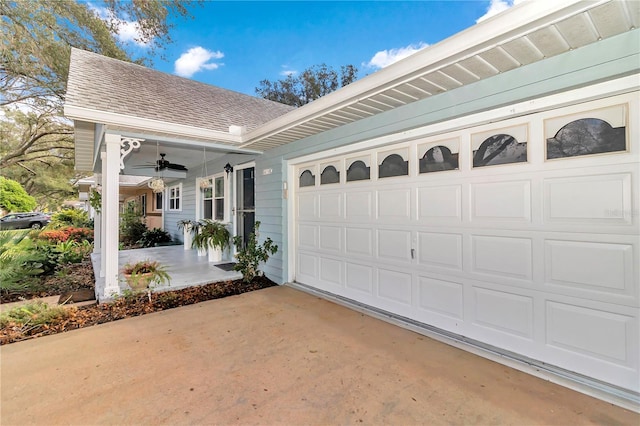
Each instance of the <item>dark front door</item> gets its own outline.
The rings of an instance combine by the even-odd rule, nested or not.
[[[245,245],[247,243],[249,235],[254,232],[255,218],[255,172],[254,167],[247,168],[236,170],[236,213],[237,235],[241,236]]]

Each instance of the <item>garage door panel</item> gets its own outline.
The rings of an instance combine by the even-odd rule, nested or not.
[[[631,173],[620,173],[618,174],[606,174],[565,178],[550,178],[544,180],[544,199],[547,200],[545,211],[545,220],[551,223],[556,222],[573,222],[597,224],[621,224],[632,225],[632,210]]]
[[[393,261],[400,261],[411,262],[411,242],[412,234],[410,231],[402,230],[380,229],[377,233],[377,251],[379,260],[384,262]]]
[[[345,251],[347,255],[363,256],[373,256],[374,238],[374,231],[369,228],[355,228],[349,227],[345,229],[346,237],[346,244]]]
[[[370,266],[346,262],[345,266],[346,272],[346,279],[345,284],[347,288],[362,293],[369,296],[373,296],[373,289],[374,269]]]
[[[343,197],[342,193],[324,193],[319,195],[319,218],[323,220],[339,220],[343,218]]]
[[[463,257],[462,234],[457,234],[418,232],[418,262],[423,265],[452,269],[457,270],[462,270],[463,264]]]
[[[321,250],[330,251],[338,253],[342,252],[342,239],[343,241],[342,234],[343,231],[341,227],[331,226],[327,226],[319,225],[319,247]]]
[[[302,221],[307,220],[313,220],[317,219],[316,206],[317,195],[308,193],[298,195],[297,204],[297,218]]]
[[[299,252],[297,258],[297,279],[303,282],[313,283],[313,284],[317,283],[318,273],[317,274],[318,266],[318,259],[316,255],[302,252]]]
[[[318,248],[318,227],[315,225],[309,225],[299,224],[297,229],[297,233],[298,247],[304,249],[309,249],[313,250]]]
[[[418,307],[422,310],[440,315],[443,315],[452,319],[460,321],[464,319],[464,313],[463,284],[456,282],[440,280],[428,277],[420,276],[418,279]]]
[[[575,352],[588,357],[593,357],[627,366],[635,366],[636,361],[632,359],[632,353],[629,343],[633,341],[632,331],[635,330],[633,317],[610,312],[603,310],[552,301],[547,301],[546,314],[547,312],[546,325],[547,345],[556,347]]]
[[[527,223],[531,222],[531,181],[510,181],[508,182],[498,182],[475,184],[471,184],[470,188],[471,196],[471,222],[498,220],[503,221],[507,220]]]
[[[473,287],[473,302],[474,307],[472,320],[474,324],[510,335],[528,339],[533,339],[533,299],[532,297],[484,288]]]
[[[368,191],[364,192],[345,192],[346,204],[346,220],[352,222],[372,221],[374,218],[373,203],[374,191]]]
[[[619,244],[599,242],[577,241],[545,240],[545,282],[577,289],[584,289],[607,293],[634,296],[633,262],[634,254],[634,246],[630,244]]]
[[[505,237],[499,236],[488,236],[472,235],[472,259],[473,271],[485,274],[522,279],[530,281],[532,277],[532,240],[528,238]]]
[[[384,221],[390,221],[394,222],[399,220],[403,220],[407,221],[411,219],[410,210],[411,212],[411,196],[409,189],[394,189],[392,190],[382,190],[377,192],[377,219]]]
[[[425,187],[417,188],[418,219],[421,221],[441,221],[460,222],[462,219],[462,185],[449,185],[447,186]]]
[[[382,268],[378,268],[377,273],[377,296],[387,302],[391,302],[391,306],[401,309],[405,316],[408,314],[404,309],[411,308],[412,298],[412,278],[411,274],[395,270],[391,270]]]
[[[325,283],[332,284],[330,285],[341,287],[343,286],[343,262],[340,260],[323,257],[321,257],[319,261],[320,279]]]

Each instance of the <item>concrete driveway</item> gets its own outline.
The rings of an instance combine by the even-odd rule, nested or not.
[[[276,287],[268,289],[6,346],[1,348],[1,425],[52,424],[281,424],[293,425],[322,424],[543,424],[574,425],[579,424],[638,425],[640,415],[539,379],[288,287]]]

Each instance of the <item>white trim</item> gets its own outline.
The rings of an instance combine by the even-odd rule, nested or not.
[[[640,81],[637,74],[632,75],[540,98],[524,101],[516,104],[465,116],[414,129],[403,131],[343,146],[329,150],[314,153],[288,160],[288,164],[295,165],[315,161],[329,156],[335,156],[410,140],[431,136],[475,126],[522,116],[534,113],[590,101],[602,98],[607,98],[640,89]]]
[[[232,207],[232,211],[230,215],[230,218],[233,223],[233,237],[237,236],[238,234],[237,208],[237,178],[236,180],[237,171],[242,170],[248,168],[254,168],[254,180],[257,176],[255,173],[255,161],[251,161],[246,163],[240,164],[233,166],[233,172],[229,174],[232,176],[232,184],[233,190],[232,199],[232,203],[230,203]],[[236,252],[234,246],[234,253]],[[254,184],[255,186],[255,179]],[[255,198],[254,203],[255,205]]]
[[[163,200],[167,211],[174,212],[178,212],[182,211],[183,203],[183,187],[182,183],[166,187],[166,201]],[[179,208],[171,208],[171,190],[177,188],[178,188],[179,192],[178,200]]]
[[[242,137],[222,132],[174,123],[170,123],[163,121],[137,117],[115,113],[102,111],[65,104],[64,114],[67,118],[104,124],[118,126],[124,126],[145,131],[167,133],[178,136],[203,138],[210,139],[216,139],[234,144],[238,144],[242,142]]]

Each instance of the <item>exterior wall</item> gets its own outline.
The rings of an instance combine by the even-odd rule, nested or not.
[[[270,150],[254,159],[247,156],[226,156],[208,164],[208,173],[213,173],[228,162],[234,166],[240,162],[255,160],[256,178],[256,220],[261,221],[261,238],[270,237],[279,247],[278,253],[270,259],[264,270],[267,276],[278,283],[287,282],[292,266],[288,264],[288,201],[285,197],[284,184],[293,185],[295,176],[289,176],[286,161],[319,152],[379,139],[378,143],[384,143],[384,136],[395,135],[395,139],[386,143],[396,142],[413,129],[430,126],[429,132],[421,136],[434,135],[459,128],[454,121],[449,121],[445,127],[438,129],[437,123],[477,114],[475,125],[492,122],[497,118],[491,110],[531,100],[526,109],[501,111],[503,118],[514,117],[546,109],[544,104],[537,105],[535,100],[547,96],[636,73],[640,70],[640,30],[634,30],[573,51],[504,73],[491,78],[444,93],[365,119]],[[199,170],[190,173],[183,183],[183,212],[166,212],[165,226],[170,233],[177,234],[176,220],[195,218],[195,181],[199,174]],[[267,169],[271,173],[263,174]]]
[[[140,187],[140,188],[131,189],[133,188],[121,189],[121,193],[125,196],[124,202],[125,204],[130,201],[135,201],[136,203],[140,203],[143,194],[146,195],[146,202],[145,209],[146,213],[143,219],[145,224],[149,229],[158,228],[162,228],[162,211],[158,211],[154,210],[154,196],[153,191],[149,188]]]
[[[399,134],[408,130],[512,104],[545,96],[638,72],[640,68],[640,29],[580,49],[502,74],[495,77],[420,101],[271,150],[256,159],[256,216],[263,224],[263,236],[272,238],[280,247],[278,255],[273,258],[265,268],[265,274],[278,283],[287,282],[289,267],[285,261],[289,248],[286,239],[288,232],[288,205],[282,194],[284,182],[292,186],[296,176],[289,176],[286,168],[287,160],[380,137],[394,133]],[[261,171],[269,167],[273,173],[264,177]],[[488,115],[483,122],[492,122],[496,118]],[[281,200],[279,208],[271,207],[277,199]],[[520,115],[517,110],[512,112],[513,117]],[[450,126],[441,132],[456,128]]]

